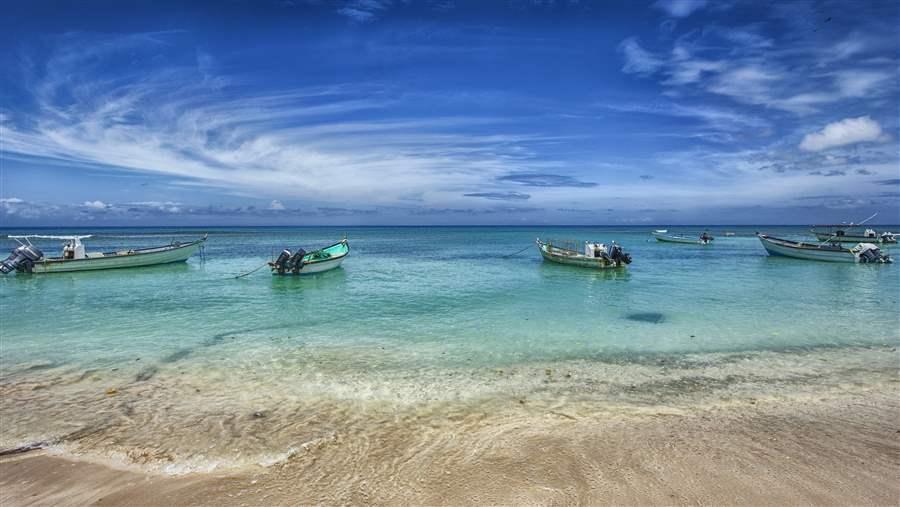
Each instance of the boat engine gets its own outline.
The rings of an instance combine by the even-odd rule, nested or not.
[[[630,254],[625,253],[621,246],[617,244],[613,244],[610,248],[610,253],[609,255],[611,260],[619,265],[623,264],[630,264],[632,261]]]
[[[43,257],[43,253],[37,248],[32,245],[20,245],[12,251],[7,259],[0,263],[0,272],[6,274],[14,270],[30,273],[35,262],[39,261]]]
[[[860,263],[892,263],[893,261],[889,255],[882,253],[876,245],[868,243],[862,243],[858,245],[858,258]]]
[[[299,248],[293,256],[291,256],[287,264],[287,266],[291,269],[294,274],[298,273],[302,269],[303,265],[303,258],[306,254],[306,250]]]
[[[292,254],[290,250],[284,249],[274,263],[274,266],[277,270],[279,274],[284,274],[285,270],[288,268],[287,264],[290,259]]]

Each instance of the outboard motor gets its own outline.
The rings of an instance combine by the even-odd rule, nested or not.
[[[892,263],[893,261],[889,255],[882,253],[878,247],[873,244],[864,243],[859,245],[860,250],[858,256],[860,263]]]
[[[275,260],[274,265],[277,270],[279,274],[284,274],[285,270],[288,268],[287,264],[291,257],[291,251],[285,248],[281,253],[277,259]]]
[[[299,248],[290,259],[287,264],[294,274],[298,273],[302,269],[303,265],[303,258],[306,254],[305,249]]]
[[[37,248],[32,245],[20,245],[12,251],[8,258],[0,264],[0,272],[6,274],[14,270],[30,273],[34,264],[43,257],[43,253]]]
[[[625,264],[630,264],[632,260],[629,254],[625,253],[620,245],[613,244],[610,249],[610,259],[618,265]]]

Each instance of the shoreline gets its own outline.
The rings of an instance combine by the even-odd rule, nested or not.
[[[272,467],[169,476],[120,469],[39,450],[0,459],[0,502],[4,505],[96,504],[101,505],[238,505],[315,503],[340,504],[675,504],[896,504],[900,497],[900,382],[895,378],[876,384],[857,383],[838,393],[778,399],[748,399],[674,412],[661,405],[630,413],[601,412],[583,416],[546,409],[489,413],[451,414],[441,427],[429,423],[435,414],[411,415],[371,426],[371,431],[342,433],[317,441]]]

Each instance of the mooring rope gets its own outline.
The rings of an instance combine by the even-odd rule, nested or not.
[[[250,271],[234,277],[234,279],[238,279],[246,276],[256,272],[257,271],[268,265],[268,261],[262,265]]]
[[[524,252],[524,251],[529,249],[533,247],[530,245],[512,254],[507,255],[500,257],[503,258],[508,258],[519,254],[520,253]]]

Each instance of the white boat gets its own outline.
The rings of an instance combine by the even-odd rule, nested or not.
[[[800,259],[833,262],[860,263],[891,263],[892,261],[889,255],[882,253],[877,245],[870,243],[860,243],[853,247],[849,248],[842,246],[839,242],[819,243],[806,243],[777,238],[757,233],[759,239],[769,255],[790,257]]]
[[[68,236],[46,235],[24,235],[20,236],[6,236],[20,244],[0,266],[0,272],[5,274],[14,270],[18,272],[39,274],[129,268],[183,262],[200,249],[206,240],[206,235],[197,240],[185,243],[177,242],[162,246],[138,249],[130,249],[107,252],[87,252],[82,240],[92,237],[91,235]],[[39,249],[31,243],[31,239],[55,239],[64,241],[61,257],[45,257]]]
[[[294,253],[287,249],[283,250],[277,259],[268,263],[273,275],[302,275],[319,273],[337,268],[349,254],[350,248],[346,238],[339,242],[324,248],[308,253],[304,249],[299,249]]]
[[[706,245],[710,244],[715,239],[705,231],[697,237],[692,237],[679,234],[671,234],[666,230],[656,230],[651,233],[657,241],[666,242],[688,244],[697,244]]]
[[[863,228],[857,225],[849,224],[842,225],[818,225],[811,227],[810,232],[820,241],[825,241],[847,243],[858,243],[862,242],[888,244],[897,243],[897,239],[895,234],[891,232],[879,232],[871,228]]]
[[[542,241],[539,237],[535,242],[542,256],[545,260],[568,265],[598,269],[621,268],[632,262],[629,254],[625,253],[621,246],[614,242],[608,246],[602,243],[583,241],[583,250],[579,249],[580,242],[572,240],[550,240]]]

